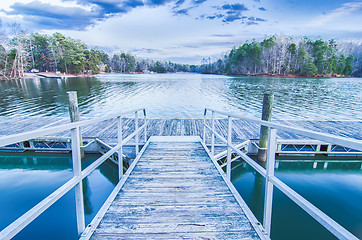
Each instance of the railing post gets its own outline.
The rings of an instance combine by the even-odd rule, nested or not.
[[[206,115],[207,111],[206,108],[204,112],[203,123],[203,143],[206,144]]]
[[[144,140],[146,144],[147,141],[147,120],[146,111],[147,110],[143,109],[144,117],[144,122],[145,126],[144,131]]]
[[[137,156],[139,152],[139,140],[138,125],[138,113],[136,110],[135,115],[135,129],[136,133],[135,138],[136,154]]]
[[[275,159],[276,145],[276,129],[270,128],[269,133],[267,151],[267,152],[266,174],[267,174],[265,181],[265,189],[264,208],[264,212],[263,219],[264,227],[269,236],[270,236],[271,226],[272,210],[273,190],[273,185],[271,181],[270,182],[270,177],[274,176]]]
[[[122,119],[120,115],[118,118],[117,116],[118,133],[118,144],[121,144],[121,146],[118,151],[118,171],[119,179],[121,179],[123,174],[123,148],[122,144],[123,136],[122,123]]]
[[[81,164],[81,152],[80,148],[79,127],[77,127],[71,130],[72,157],[73,169],[73,173],[74,177],[80,177],[82,169]],[[77,225],[78,235],[79,235],[84,231],[85,227],[84,207],[83,196],[83,190],[81,177],[80,180],[75,187],[75,193],[76,209]]]
[[[232,140],[231,136],[232,132],[232,120],[231,116],[228,116],[228,128],[227,145],[227,177],[230,181],[231,177],[231,148]]]
[[[67,94],[68,94],[69,108],[70,121],[72,122],[76,122],[80,121],[80,116],[79,112],[77,96],[77,92],[75,91],[68,91]],[[79,130],[80,146],[83,146],[83,141],[82,136],[80,128]],[[81,149],[81,158],[83,159],[85,156],[84,149]]]
[[[215,154],[214,155],[214,150],[215,136],[214,131],[215,133],[215,113],[216,112],[212,111],[212,131],[211,146],[211,153],[213,158]]]

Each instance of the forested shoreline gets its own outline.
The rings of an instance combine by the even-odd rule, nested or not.
[[[320,39],[315,40],[305,37],[296,41],[289,37],[272,36],[260,41],[246,41],[243,45],[233,48],[218,59],[204,58],[200,65],[192,65],[175,63],[168,61],[158,61],[139,58],[129,53],[123,52],[108,53],[94,48],[90,48],[84,43],[79,40],[67,37],[60,33],[55,33],[51,35],[35,33],[30,34],[18,29],[7,39],[7,43],[0,45],[0,75],[2,79],[24,78],[24,73],[32,71],[49,72],[59,72],[67,74],[84,75],[103,73],[145,73],[154,72],[158,73],[177,72],[196,72],[210,74],[286,76],[362,76],[362,47],[361,42],[338,42],[333,39],[327,41]]]
[[[55,72],[78,75],[84,75],[97,74],[103,72],[128,73],[141,72],[139,73],[155,72],[159,73],[172,72],[190,72],[190,66],[186,64],[181,64],[169,62],[138,58],[129,53],[122,52],[118,52],[110,54],[94,48],[90,48],[84,43],[79,40],[67,37],[58,32],[51,35],[35,33],[29,34],[21,30],[15,32],[11,37],[2,37],[2,42],[8,42],[5,44],[0,44],[0,78],[5,79],[23,78],[25,73],[33,71],[46,72]]]
[[[247,41],[239,47],[235,47],[221,58],[213,62],[208,59],[203,59],[203,63],[200,67],[199,71],[203,73],[237,75],[283,75],[306,76],[312,77],[315,76],[361,76],[362,72],[362,47],[361,43],[347,42],[338,42],[333,39],[326,41],[319,39],[315,40],[305,37],[296,41],[289,37],[280,37],[272,36],[259,42],[255,40]]]

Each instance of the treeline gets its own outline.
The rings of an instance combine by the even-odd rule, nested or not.
[[[352,75],[361,76],[362,70],[362,48],[361,43],[346,42],[338,43],[333,39],[326,41],[321,39],[315,40],[305,37],[295,42],[291,37],[280,37],[272,36],[259,42],[255,40],[246,42],[237,48],[235,47],[221,58],[213,62],[209,59],[204,59],[198,70],[203,73],[221,74],[240,75],[261,75],[265,74],[272,75],[292,75],[313,76],[320,75],[324,76],[343,75]]]
[[[0,72],[3,77],[10,78],[18,78],[24,76],[24,72],[28,72],[32,69],[36,69],[43,72],[50,71],[60,71],[68,74],[89,73],[95,74],[100,72],[100,67],[108,63],[109,59],[108,55],[102,51],[94,49],[89,49],[86,44],[78,40],[67,37],[59,33],[54,33],[53,35],[41,34],[38,33],[28,34],[23,31],[19,31],[13,35],[6,46],[0,46]]]
[[[146,59],[140,59],[136,57],[129,53],[115,53],[111,58],[109,66],[109,71],[120,73],[125,73],[136,72],[141,73],[141,72],[145,73],[150,72],[162,73],[171,72],[190,72],[190,66],[186,64],[181,64],[173,63],[169,61],[167,62],[161,61],[157,61]]]
[[[262,41],[246,41],[243,45],[233,48],[221,58],[215,61],[211,61],[211,57],[203,60],[200,66],[174,63],[167,61],[158,61],[138,58],[129,53],[121,52],[111,54],[89,47],[79,40],[67,37],[60,33],[55,33],[51,35],[35,33],[30,34],[20,29],[19,25],[14,25],[11,35],[0,31],[0,53],[0,78],[10,79],[24,77],[24,73],[35,69],[41,72],[60,72],[68,74],[96,74],[102,72],[129,73],[142,73],[154,72],[158,73],[177,72],[196,72],[212,74],[245,75],[283,75],[320,76],[347,75],[362,76],[362,42],[337,42],[333,39],[326,41],[319,39],[315,40],[305,37],[296,41],[289,37],[280,37],[274,36],[266,38]]]
[[[67,37],[60,33],[55,33],[51,35],[35,33],[29,34],[15,26],[10,38],[2,34],[0,37],[1,42],[8,42],[0,46],[0,77],[5,79],[22,78],[25,72],[33,71],[48,72],[60,72],[68,74],[96,74],[102,72],[131,73],[132,72],[155,72],[159,73],[172,72],[186,72],[190,71],[190,66],[185,64],[178,64],[170,62],[156,61],[144,59],[139,59],[128,53],[117,53],[109,55],[103,51],[91,48],[79,40]]]

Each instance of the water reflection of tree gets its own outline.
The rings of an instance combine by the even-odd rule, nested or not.
[[[243,197],[247,202],[248,206],[260,222],[262,219],[263,214],[264,194],[264,180],[263,176],[262,176],[250,167],[248,165],[246,162],[239,164],[236,168],[233,169],[232,175],[232,179],[231,179],[233,183],[238,181],[241,180],[242,182],[242,178],[249,174],[253,176],[254,177],[254,181],[252,186],[250,186],[251,191],[249,195],[244,195]]]
[[[95,78],[67,78],[59,79],[61,78],[53,79],[46,78],[38,79],[22,79],[10,81],[0,81],[0,114],[5,115],[9,114],[6,112],[14,108],[17,110],[20,108],[24,108],[23,110],[31,113],[35,107],[38,114],[53,115],[57,115],[67,113],[68,99],[66,92],[72,90],[76,90],[79,98],[80,108],[82,108],[82,102],[86,102],[86,100],[95,98],[101,96],[103,96],[106,89],[102,87],[103,83]]]
[[[254,181],[254,187],[252,188],[250,206],[249,206],[252,211],[259,221],[263,220],[262,219],[263,214],[264,194],[264,178],[260,174],[256,173],[253,175],[255,176]]]
[[[112,184],[117,185],[118,181],[118,173],[117,166],[112,162],[108,160],[106,161],[100,165],[99,170],[102,175],[112,183]],[[82,183],[83,189],[83,193],[84,211],[86,215],[91,215],[94,211],[91,200],[92,190],[91,192],[91,187],[89,186],[89,182],[88,177],[87,177],[83,179]]]
[[[112,184],[117,185],[118,183],[118,169],[115,163],[114,163],[109,160],[108,160],[101,164],[100,169],[100,173],[109,180]]]
[[[89,186],[88,177],[87,177],[82,180],[83,191],[83,197],[84,207],[84,211],[86,215],[89,215],[93,213],[93,208],[90,198],[91,200],[91,190]]]

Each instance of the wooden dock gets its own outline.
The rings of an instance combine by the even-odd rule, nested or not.
[[[272,120],[274,122],[300,128],[332,134],[338,136],[347,137],[362,140],[361,130],[362,128],[362,121],[316,121],[294,120]],[[203,119],[149,119],[147,134],[149,136],[202,136],[203,130]],[[23,132],[37,129],[46,126],[54,126],[69,123],[69,118],[49,117],[0,117],[0,136],[4,136]],[[81,128],[83,137],[94,138],[98,138],[103,140],[113,146],[117,141],[117,125],[116,120],[110,120]],[[232,138],[233,142],[241,142],[252,139],[259,139],[260,126],[250,122],[238,119],[233,120],[233,121],[233,129]],[[135,127],[135,123],[134,119],[128,118],[122,119],[124,138],[134,131]],[[215,129],[226,138],[227,130],[227,119],[215,119]],[[293,133],[278,131],[278,138],[283,139],[306,139]],[[50,136],[51,137],[70,137],[70,131]],[[211,139],[211,134],[208,130],[206,138]],[[143,119],[139,119],[140,125],[143,123]],[[207,120],[208,125],[210,125],[210,120]]]
[[[215,239],[263,239],[268,238],[266,234],[262,233],[255,218],[216,162],[211,159],[199,137],[151,137],[150,139],[106,202],[92,222],[83,233],[81,239]]]
[[[39,73],[35,73],[33,74],[39,77],[46,78],[62,78],[66,76],[59,74],[55,74],[57,75],[41,72]]]
[[[342,147],[347,154],[352,150],[362,152],[361,138],[361,121],[295,121],[295,126],[291,121],[282,120],[271,122],[248,118],[238,115],[208,109],[204,111],[213,111],[228,118],[215,119],[215,126],[209,127],[211,120],[193,119],[152,119],[146,122],[122,117],[133,112],[136,119],[140,111],[145,113],[145,109],[137,109],[118,115],[92,119],[69,124],[66,118],[58,120],[42,118],[40,122],[32,118],[0,118],[0,135],[6,135],[0,139],[0,145],[5,147],[20,143],[28,147],[31,141],[54,141],[50,137],[58,138],[65,137],[67,142],[71,141],[72,159],[74,176],[51,194],[0,232],[0,239],[11,239],[38,216],[68,192],[74,188],[78,234],[84,239],[244,239],[269,239],[271,224],[273,187],[276,187],[339,239],[357,239],[355,236],[293,190],[274,175],[275,157],[281,142],[277,138],[291,138],[290,142],[284,144],[287,149],[298,146],[298,153],[306,147],[319,152],[333,151],[332,147]],[[83,192],[83,180],[110,157],[115,154],[120,155],[127,144],[134,147],[137,155],[125,172],[121,169],[123,161],[118,161],[118,183],[90,224],[85,228]],[[231,177],[231,162],[238,157],[241,158],[266,179],[263,226],[255,217],[230,181]],[[258,136],[259,128],[258,124],[269,127],[268,160],[265,169],[235,146],[235,142],[245,140],[253,145],[252,136]],[[80,132],[86,137],[92,138],[88,145],[101,142],[110,149],[82,171]],[[206,132],[205,128],[212,132],[223,142],[227,143],[226,174],[222,170],[215,157],[205,145],[210,139],[211,134]],[[291,143],[292,139],[301,138],[296,133],[319,141],[314,143],[309,138],[301,145]],[[115,147],[109,147],[112,140],[114,144],[118,138],[119,142]],[[9,135],[23,131],[27,131],[21,134]],[[143,146],[141,152],[138,151],[139,145]],[[300,128],[320,131],[308,131]],[[135,137],[134,143],[128,143]],[[232,152],[238,155],[233,158]],[[347,136],[355,139],[340,137]],[[213,150],[213,140],[211,144]]]

